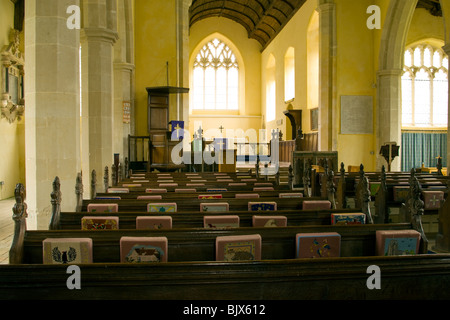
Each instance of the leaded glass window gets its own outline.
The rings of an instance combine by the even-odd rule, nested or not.
[[[193,109],[206,110],[222,109],[223,110],[237,110],[239,107],[239,65],[235,55],[229,46],[220,40],[216,38],[204,45],[200,50],[195,59],[193,67]]]
[[[445,54],[442,49],[433,47],[429,45],[419,45],[417,46],[408,48],[405,52],[403,74],[401,79],[402,83],[402,127],[447,127],[448,99],[448,58]]]

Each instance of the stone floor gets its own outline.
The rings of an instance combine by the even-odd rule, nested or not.
[[[8,264],[9,260],[9,250],[11,246],[13,236],[14,224],[12,218],[12,209],[15,202],[14,197],[9,199],[3,200],[0,201],[0,264]]]

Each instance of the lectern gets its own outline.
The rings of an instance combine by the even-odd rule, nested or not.
[[[388,166],[388,172],[392,171],[391,170],[391,164],[395,157],[399,156],[399,150],[400,146],[397,145],[396,142],[389,142],[384,145],[383,145],[380,150],[380,154],[384,157],[387,162]]]

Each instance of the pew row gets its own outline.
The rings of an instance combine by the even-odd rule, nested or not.
[[[177,211],[194,212],[203,211],[201,207],[202,203],[210,204],[219,203],[228,203],[228,211],[232,212],[233,211],[248,210],[248,204],[254,202],[259,203],[275,203],[276,209],[283,210],[302,210],[304,202],[313,200],[318,201],[323,199],[316,197],[314,198],[283,198],[245,199],[240,198],[210,199],[186,198],[177,201],[173,199],[172,201],[164,200],[150,200],[122,199],[118,200],[110,199],[106,199],[84,200],[81,208],[80,212],[88,212],[88,208],[89,204],[96,205],[101,205],[112,204],[117,205],[118,211],[148,212],[148,204],[161,203],[177,203]]]
[[[331,225],[331,213],[360,213],[360,210],[353,208],[347,209],[311,210],[300,211],[298,210],[279,210],[271,212],[234,211],[231,215],[239,217],[239,226],[244,227],[250,227],[254,224],[252,220],[254,215],[286,217],[287,226],[314,225]],[[108,216],[113,216],[118,218],[119,229],[136,229],[136,217],[150,217],[154,216],[163,217],[172,217],[173,228],[204,228],[204,216],[209,216],[218,217],[230,215],[230,213],[225,213],[211,212],[207,214],[196,212],[189,212],[145,214],[134,212],[120,212],[118,213],[108,214]],[[60,222],[56,225],[50,227],[55,230],[77,230],[81,229],[81,219],[85,216],[101,218],[107,216],[103,213],[69,212],[60,212],[58,217],[52,220]]]
[[[75,231],[26,231],[26,206],[23,200],[24,188],[19,186],[16,190],[16,204],[14,208],[15,234],[10,253],[10,265],[0,265],[0,294],[2,299],[187,299],[360,299],[449,299],[447,288],[450,278],[450,254],[425,254],[424,246],[420,249],[421,254],[413,256],[375,256],[375,231],[380,230],[410,230],[414,228],[413,224],[406,224],[335,226],[315,226],[272,228],[241,228],[226,230],[210,230],[198,229],[145,231],[141,230]],[[42,241],[50,237],[89,237],[93,239],[94,263],[81,264],[82,290],[68,290],[67,285],[67,265],[42,265],[43,254]],[[119,263],[119,239],[123,236],[164,235],[169,239],[169,262],[146,264]],[[262,260],[228,262],[214,261],[215,253],[214,241],[218,236],[252,234],[260,234],[262,238]],[[295,258],[295,235],[299,232],[324,232],[333,230],[342,235],[342,249],[340,258],[300,259]],[[382,279],[380,290],[368,289],[369,266],[379,266]]]
[[[66,284],[68,280],[67,265],[0,265],[0,298],[4,300],[12,299],[19,300],[35,299],[66,300],[166,300],[170,299],[183,300],[361,300],[446,300],[450,298],[448,287],[450,282],[450,255],[418,255],[412,256],[367,257],[309,259],[273,260],[253,262],[170,262],[162,264],[136,264],[104,263],[80,265],[81,275],[81,290],[69,290]],[[369,266],[378,266],[381,271],[381,289],[371,289],[367,288]]]

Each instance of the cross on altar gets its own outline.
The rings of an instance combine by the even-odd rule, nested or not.
[[[219,128],[221,133],[222,133],[223,129],[226,129],[221,125]]]
[[[225,149],[227,148],[223,148],[225,147],[223,146],[227,144],[221,139],[219,141],[219,139],[215,141],[215,145],[219,147],[216,148],[219,150]]]
[[[179,130],[182,129],[179,124],[178,122],[176,126],[174,129],[176,132],[176,137],[179,138]]]

